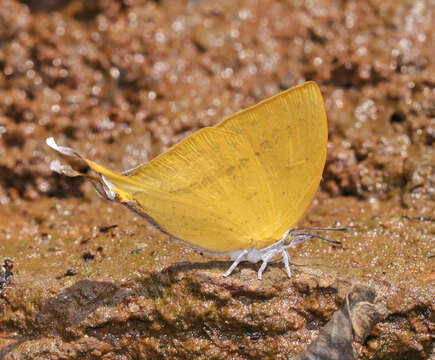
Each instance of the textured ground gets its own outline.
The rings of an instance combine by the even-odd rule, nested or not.
[[[14,279],[0,295],[0,359],[193,359],[292,359],[314,340],[322,327],[342,305],[347,292],[354,283],[369,285],[378,293],[377,302],[386,306],[390,314],[374,328],[366,340],[353,346],[360,359],[429,359],[433,351],[435,280],[434,247],[435,161],[433,150],[435,120],[433,6],[431,0],[411,1],[221,1],[31,1],[1,0],[0,17],[0,257],[14,259]],[[228,280],[220,277],[230,262],[180,246],[120,205],[99,201],[89,185],[53,174],[48,167],[57,157],[42,142],[48,136],[76,148],[89,157],[119,171],[149,159],[201,127],[213,124],[232,113],[304,80],[317,80],[326,99],[330,139],[325,177],[315,201],[300,224],[314,226],[348,226],[350,231],[337,237],[345,246],[336,248],[316,240],[291,250],[294,277],[288,280],[279,261],[268,268],[261,283],[255,278],[256,265],[243,264]]]

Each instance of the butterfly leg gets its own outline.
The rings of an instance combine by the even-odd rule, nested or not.
[[[287,252],[286,249],[283,249],[281,253],[282,253],[283,260],[286,271],[287,274],[290,279],[291,277],[291,272],[289,264],[289,257]]]
[[[262,274],[264,271],[267,265],[267,261],[265,260],[263,260],[262,264],[259,269],[258,272],[258,279],[261,280],[262,280]]]
[[[237,257],[234,261],[233,263],[224,275],[222,276],[227,277],[234,271],[234,270],[243,259],[248,252],[248,250],[243,250]]]
[[[266,268],[269,261],[276,253],[276,251],[271,251],[267,253],[266,253],[264,257],[262,259],[262,264],[259,269],[258,272],[258,279],[261,280],[262,280],[262,274]]]

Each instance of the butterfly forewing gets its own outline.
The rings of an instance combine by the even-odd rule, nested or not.
[[[236,133],[216,128],[206,128],[196,133],[144,166],[133,171],[130,176],[131,181],[144,185],[132,194],[132,199],[138,208],[151,217],[168,232],[195,245],[214,251],[231,251],[243,248],[252,243],[257,228],[263,228],[265,220],[271,221],[265,215],[269,197],[264,190],[266,186],[264,174],[245,139]]]
[[[264,247],[277,240],[284,232],[295,224],[303,214],[314,196],[321,178],[326,156],[327,140],[327,125],[322,96],[316,84],[309,82],[289,90],[258,104],[254,107],[237,113],[223,121],[218,127],[238,133],[246,139],[263,169],[266,176],[267,191],[271,193],[271,207],[263,210],[273,214],[273,220],[263,228],[262,239],[258,239],[258,247]]]

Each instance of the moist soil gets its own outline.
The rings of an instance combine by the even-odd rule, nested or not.
[[[377,292],[377,302],[388,308],[388,315],[376,325],[364,340],[353,344],[355,356],[360,359],[428,359],[435,356],[433,344],[435,284],[435,158],[433,152],[435,122],[434,7],[430,0],[410,1],[231,1],[48,0],[36,1],[1,0],[0,19],[0,262],[8,258],[14,261],[14,277],[0,293],[0,359],[295,359],[318,335],[320,330],[343,304],[347,292],[356,284],[364,284]],[[292,278],[288,279],[280,259],[268,266],[261,282],[256,279],[258,265],[242,263],[228,279],[221,276],[231,263],[224,257],[209,255],[175,242],[142,218],[118,204],[98,199],[90,184],[53,173],[49,165],[60,159],[43,142],[48,136],[115,170],[125,170],[147,161],[200,128],[213,125],[229,115],[289,87],[308,80],[316,81],[324,94],[329,124],[328,158],[317,196],[299,226],[348,227],[348,232],[331,235],[343,244],[337,247],[317,239],[290,249]]]

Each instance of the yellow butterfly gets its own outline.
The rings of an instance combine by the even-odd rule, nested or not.
[[[227,118],[214,127],[203,128],[147,163],[122,173],[113,172],[83,157],[70,148],[58,146],[52,137],[45,141],[50,147],[64,155],[77,157],[87,164],[96,174],[82,174],[58,165],[54,170],[70,176],[85,176],[93,182],[98,192],[109,200],[119,201],[149,219],[170,235],[207,251],[227,254],[234,262],[224,276],[228,276],[243,259],[253,262],[263,261],[258,273],[259,280],[269,260],[277,254],[282,254],[287,274],[291,276],[288,257],[286,249],[300,242],[317,237],[333,242],[339,243],[323,237],[299,231],[308,229],[291,229],[304,213],[314,196],[321,179],[326,157],[327,145],[327,118],[321,93],[315,82],[309,82],[291,88]]]

